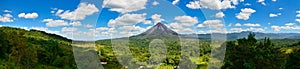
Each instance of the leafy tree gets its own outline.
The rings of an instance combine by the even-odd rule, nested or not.
[[[223,67],[221,68],[238,69],[265,69],[284,68],[285,63],[284,62],[283,56],[279,49],[278,48],[274,48],[269,38],[265,38],[263,41],[259,42],[255,39],[255,34],[251,33],[248,36],[248,38],[237,39],[237,45],[235,41],[228,41],[227,43],[227,47],[225,59],[225,63]]]

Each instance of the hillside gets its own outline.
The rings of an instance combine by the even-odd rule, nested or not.
[[[6,68],[7,69],[24,68],[28,69],[35,68],[39,69],[44,68],[76,68],[76,65],[74,60],[72,48],[71,44],[71,40],[54,34],[50,34],[40,31],[34,30],[30,30],[30,31],[22,29],[6,27],[0,27],[0,50],[1,55],[0,58],[0,69]]]

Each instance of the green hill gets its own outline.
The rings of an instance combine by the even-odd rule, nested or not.
[[[76,65],[74,60],[72,48],[71,44],[71,40],[54,34],[50,34],[40,31],[34,30],[30,30],[30,31],[22,29],[6,27],[0,27],[0,50],[0,69],[13,69],[17,68],[26,69],[39,68],[37,69],[52,68],[76,68]]]

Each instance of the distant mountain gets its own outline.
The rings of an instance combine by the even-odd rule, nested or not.
[[[249,33],[255,33],[256,35],[255,37],[258,39],[262,39],[266,37],[269,37],[271,39],[283,39],[287,38],[296,39],[300,39],[300,33],[268,33],[256,32],[246,31],[242,31],[244,32],[234,33],[230,33],[224,34],[222,35],[226,35],[227,40],[235,40],[235,39],[247,37]],[[188,34],[179,34],[168,28],[168,27],[161,23],[158,23],[152,27],[145,32],[142,33],[138,35],[133,36],[131,37],[146,38],[151,37],[149,38],[158,37],[175,37],[173,36],[178,37],[178,36],[185,37],[193,37],[193,38],[196,36],[191,36]],[[208,40],[211,39],[211,34],[198,34],[198,36],[196,38],[204,40]],[[222,34],[220,33],[214,33],[217,34]]]
[[[176,36],[179,34],[174,31],[168,28],[168,27],[161,23],[158,23],[152,27],[145,32],[142,33],[138,35],[132,37],[163,37]]]
[[[271,39],[283,39],[287,38],[296,39],[300,39],[300,33],[268,33],[256,32],[246,31],[242,31],[244,32],[234,33],[230,33],[226,34],[227,39],[229,40],[233,40],[235,39],[247,37],[248,34],[251,33],[255,33],[256,37],[255,35],[255,38],[260,39],[264,39],[262,38],[269,37]],[[198,38],[201,39],[209,39],[211,38],[211,34],[198,34]]]

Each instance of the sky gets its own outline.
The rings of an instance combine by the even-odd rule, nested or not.
[[[31,0],[0,0],[0,27],[6,26],[20,28],[28,30],[33,29],[43,31],[54,34],[56,34],[75,40],[92,40],[107,39],[125,37],[136,35],[145,31],[153,26],[157,23],[162,23],[171,29],[181,34],[198,34],[221,33],[232,33],[246,31],[269,33],[300,33],[300,0],[63,0],[59,1],[55,0],[45,0],[41,1]]]

